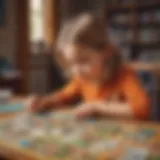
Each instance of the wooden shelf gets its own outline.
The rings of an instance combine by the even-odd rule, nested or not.
[[[157,7],[157,10],[160,6],[160,1],[154,1],[156,2],[151,1],[149,2],[147,4],[147,2],[143,4],[137,4],[139,5],[135,4],[128,4],[128,5],[126,4],[122,5],[124,4],[120,5],[122,4],[115,5],[111,5],[113,6],[108,7],[108,10],[111,12],[128,11],[134,9],[136,9],[140,11],[151,9],[156,9]]]
[[[154,41],[148,42],[143,42],[137,41],[133,42],[135,41],[131,41],[129,42],[123,42],[122,44],[126,46],[128,46],[128,45],[133,47],[140,48],[155,49],[160,49],[160,41],[158,42],[152,42]]]
[[[160,1],[159,0],[155,1],[156,2],[149,0],[151,1],[147,3],[147,2],[143,4],[139,4],[136,6],[136,10],[137,9],[140,11],[151,9],[159,9],[160,5]]]
[[[129,23],[116,23],[118,22],[114,23],[116,22],[112,22],[108,24],[110,25],[110,26],[114,28],[118,28],[125,29],[133,27],[133,24]]]
[[[154,42],[150,41],[152,42],[131,42],[131,45],[139,48],[147,48],[148,50],[148,48],[152,49],[156,49],[156,48],[160,49],[160,41],[158,42]]]
[[[160,22],[150,22],[144,23],[146,22],[140,22],[136,24],[130,23],[124,23],[114,22],[110,22],[109,25],[115,28],[125,28],[123,29],[134,27],[134,26],[140,28],[144,27],[147,28],[160,28]]]
[[[139,22],[141,23],[137,24],[138,27],[142,27],[153,28],[160,28],[160,22],[150,22],[144,23],[146,22]]]
[[[160,73],[160,64],[156,63],[158,64],[153,63],[139,62],[129,62],[131,63],[127,63],[127,65],[136,70],[151,71],[155,71],[159,73]]]
[[[134,8],[136,6],[132,4],[133,5],[128,4],[130,5],[113,5],[109,7],[108,6],[108,10],[112,12],[123,11],[128,11]]]
[[[142,16],[144,12],[145,11],[149,13],[153,11],[158,11],[156,10],[160,8],[160,0],[151,0],[141,1],[133,0],[133,4],[121,4],[117,3],[111,4],[106,5],[106,11],[105,11],[107,19],[106,18],[107,24],[110,28],[117,30],[128,31],[128,30],[132,32],[132,37],[130,37],[131,39],[127,41],[123,37],[123,35],[128,32],[121,33],[123,34],[116,37],[119,39],[121,38],[120,43],[118,43],[124,47],[128,47],[130,51],[131,55],[131,60],[135,60],[140,58],[140,55],[144,49],[148,50],[149,49],[151,54],[153,53],[152,50],[156,50],[154,49],[160,50],[160,39],[156,38],[155,40],[145,39],[143,38],[141,34],[142,34],[141,30],[146,29],[158,30],[160,27],[160,22],[157,18],[156,20],[156,14],[152,22],[147,22],[143,21]],[[153,65],[149,64],[150,65],[137,63],[133,65],[136,68],[146,69],[157,68]],[[126,19],[124,18],[125,21],[122,21],[121,20],[121,16],[124,12],[124,16],[130,16]],[[146,15],[146,18],[144,17],[146,20],[150,18],[149,15]],[[122,20],[123,20],[123,17],[122,15]],[[158,37],[158,33],[157,31],[157,35]],[[116,16],[116,18],[113,17]]]

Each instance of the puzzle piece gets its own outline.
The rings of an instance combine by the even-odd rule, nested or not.
[[[123,142],[123,137],[126,141],[126,134],[133,135],[133,139],[130,140],[135,140],[134,135],[142,136],[145,142],[148,137],[151,138],[157,136],[156,130],[148,128],[139,128],[134,125],[128,128],[129,125],[123,126],[120,124],[114,123],[110,123],[110,121],[97,120],[92,123],[89,121],[81,120],[83,121],[76,121],[72,115],[67,113],[62,113],[55,113],[38,115],[30,114],[26,113],[16,117],[11,120],[5,121],[1,121],[0,126],[0,137],[6,140],[10,139],[12,144],[16,144],[23,148],[27,148],[42,154],[47,157],[48,156],[52,158],[68,159],[68,156],[73,157],[75,153],[79,156],[79,160],[83,159],[87,156],[93,158],[88,158],[88,160],[94,158],[107,151],[108,156],[113,155],[112,152],[116,151],[116,148],[121,147],[120,144],[125,145],[127,144]],[[149,154],[148,149],[143,148],[130,147],[120,159],[121,160],[144,160]],[[158,160],[157,156],[152,156],[152,160]],[[145,147],[149,148],[149,144],[154,141],[148,142]],[[67,152],[66,146],[70,148]],[[78,160],[77,156],[76,158],[72,158]],[[135,145],[138,141],[135,141]],[[155,147],[157,148],[157,144]],[[125,146],[122,147],[125,148]]]
[[[101,141],[93,143],[89,149],[92,154],[103,153],[104,151],[111,150],[115,149],[118,145],[120,141],[118,140],[109,140],[105,141]]]
[[[0,104],[0,113],[4,113],[17,112],[23,111],[25,107],[24,106],[22,103],[9,103],[7,104]]]
[[[31,146],[31,142],[27,139],[21,139],[19,143],[20,147],[25,148],[29,148]]]
[[[29,114],[27,113],[23,113],[25,114],[22,114],[13,119],[11,122],[12,128],[13,126],[13,131],[17,132],[28,131],[31,129],[31,125],[32,121],[31,123],[31,118]]]
[[[137,140],[143,141],[147,141],[151,139],[152,137],[156,136],[157,133],[156,130],[155,130],[151,128],[143,128],[137,131],[135,136]]]
[[[143,148],[136,148],[130,147],[132,148],[127,149],[125,153],[122,158],[119,159],[122,160],[147,160],[147,159],[149,156],[149,151],[147,149]]]
[[[160,155],[158,156],[151,156],[150,155],[149,160],[160,160]]]
[[[140,130],[140,134],[141,133],[147,137],[152,137],[156,135],[157,133],[157,131],[155,129],[151,128],[144,128]]]

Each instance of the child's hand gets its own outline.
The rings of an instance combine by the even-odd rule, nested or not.
[[[28,107],[29,109],[29,111],[34,112],[41,112],[47,110],[50,106],[51,102],[50,104],[50,99],[47,97],[41,97],[35,96],[31,98],[31,101]]]
[[[73,112],[74,115],[78,118],[83,118],[89,116],[106,116],[108,117],[110,115],[109,112],[111,108],[110,108],[108,103],[102,102],[93,102],[95,103],[84,104],[77,107],[79,108],[76,108]]]
[[[39,108],[40,104],[40,97],[36,96],[35,96],[28,98],[26,104],[26,108],[27,106],[28,111],[33,112],[37,112]]]
[[[131,108],[128,103],[123,103],[115,102],[103,103],[104,102],[100,103],[100,104],[96,106],[96,112],[101,116],[113,117],[120,118],[132,118],[132,112]]]
[[[83,104],[79,106],[78,105],[78,109],[77,107],[73,112],[74,115],[78,118],[84,118],[88,116],[92,116],[95,112],[95,105],[93,104]]]

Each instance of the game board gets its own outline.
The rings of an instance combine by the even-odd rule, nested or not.
[[[31,115],[26,113],[22,114],[17,117],[11,119],[0,121],[0,140],[4,141],[10,145],[13,145],[20,149],[21,149],[42,155],[45,159],[68,160],[95,160],[99,159],[104,160],[108,159],[117,160],[160,160],[160,128],[157,124],[156,126],[141,124],[137,125],[133,123],[128,124],[115,121],[99,120],[96,121],[92,120],[84,120],[78,121],[72,116],[68,113],[64,112],[57,113],[52,113],[48,115]]]

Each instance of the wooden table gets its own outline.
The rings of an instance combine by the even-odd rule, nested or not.
[[[43,160],[44,158],[37,154],[33,153],[30,151],[25,150],[15,147],[17,146],[12,146],[8,143],[10,142],[6,142],[1,139],[0,140],[0,155],[2,156],[2,160],[4,157],[4,159],[11,160],[41,160],[41,159]],[[20,112],[16,113],[0,113],[0,121],[2,120],[9,119],[13,118],[21,114],[23,112]],[[18,96],[10,99],[11,102],[19,102],[24,103],[25,98],[21,96]],[[1,160],[1,156],[0,158]]]
[[[21,149],[15,146],[10,145],[9,142],[8,140],[8,142],[4,141],[1,138],[0,140],[0,154],[2,157],[7,159],[8,160],[43,160],[43,159],[45,160],[45,158],[40,156],[41,155],[36,154],[33,152],[27,150]],[[5,114],[0,114],[0,120],[9,119],[14,117],[22,113],[17,113],[11,114],[7,113]]]
[[[0,154],[7,158],[11,160],[48,160],[44,157],[43,157],[37,153],[24,149],[16,148],[18,147],[9,145],[9,141],[7,142],[2,141],[4,140],[0,140]],[[160,130],[160,124],[158,123],[142,122],[128,121],[130,122],[126,121],[123,121],[122,119],[121,123],[125,125],[132,124],[136,124],[143,127],[146,126],[148,126],[152,128],[156,128]],[[5,119],[11,118],[20,114],[22,113],[15,113],[13,114],[0,114],[0,120]],[[106,160],[105,154],[100,157],[100,160]],[[115,121],[113,120],[108,120],[111,121]],[[122,147],[120,147],[119,152],[121,148]],[[119,123],[121,122],[116,121]],[[160,139],[160,134],[159,137]]]

